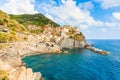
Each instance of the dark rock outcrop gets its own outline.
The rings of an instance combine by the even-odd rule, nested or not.
[[[99,49],[90,45],[86,45],[85,48],[97,53],[104,55],[108,54],[110,52],[100,49]]]

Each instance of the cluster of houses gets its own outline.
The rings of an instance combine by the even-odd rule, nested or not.
[[[69,25],[67,25],[60,27],[52,27],[48,25],[40,27],[43,29],[43,33],[41,33],[39,38],[40,42],[54,42],[58,43],[61,39],[70,37],[71,36],[74,34],[80,34],[80,30],[77,28],[73,27]]]
[[[63,39],[64,37],[64,39],[74,35],[76,34],[80,34],[80,30],[77,28],[73,27],[69,25],[67,25],[59,27],[53,27],[53,26],[49,24],[47,25],[39,27],[30,25],[29,25],[27,29],[30,30],[35,30],[40,28],[40,29],[44,31],[40,33],[38,38],[41,43],[48,42],[52,42],[59,43],[61,39]],[[7,27],[1,25],[0,28],[0,32],[6,32],[7,33],[9,31]]]

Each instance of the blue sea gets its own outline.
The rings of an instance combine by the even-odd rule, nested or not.
[[[65,54],[64,53],[58,54],[43,54],[31,56],[26,56],[28,57],[23,58],[23,60],[26,64],[26,66],[32,68],[34,72],[41,72],[43,77],[44,77],[44,80],[120,80],[120,40],[87,40],[88,42],[89,43],[94,45],[95,47],[106,50],[110,52],[110,54],[106,55],[101,55],[97,53],[95,53],[89,50],[85,49],[65,49],[69,51],[69,53]]]

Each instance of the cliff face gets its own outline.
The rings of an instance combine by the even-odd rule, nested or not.
[[[84,48],[86,44],[87,44],[85,40],[81,41],[78,41],[70,38],[66,38],[68,39],[65,39],[61,42],[60,47],[63,48]]]
[[[83,34],[81,33],[83,32],[79,32],[81,31],[77,28],[72,27],[68,25],[62,27],[64,28],[63,31],[61,33],[61,37],[62,37],[59,43],[59,46],[62,48],[84,48],[87,44],[87,43]]]

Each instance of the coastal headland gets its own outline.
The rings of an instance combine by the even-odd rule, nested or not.
[[[21,59],[25,56],[40,54],[50,53],[51,54],[53,53],[60,54],[63,48],[84,48],[88,49],[97,53],[103,54],[107,54],[108,52],[96,48],[89,45],[86,40],[80,29],[77,28],[69,25],[62,26],[58,26],[54,25],[54,26],[50,23],[45,24],[40,26],[32,24],[25,23],[25,25],[21,24],[14,19],[11,19],[9,15],[1,11],[0,12],[0,16],[2,16],[0,20],[0,72],[0,80],[2,79],[13,80],[42,80],[42,74],[39,72],[33,72],[31,68],[26,68],[24,63],[23,63]],[[66,53],[68,52],[66,51],[65,51]]]

